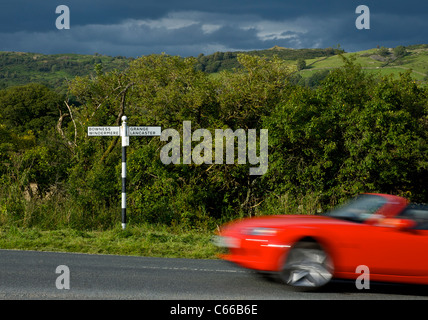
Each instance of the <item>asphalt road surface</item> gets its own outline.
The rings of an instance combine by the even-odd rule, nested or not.
[[[221,260],[208,260],[99,255],[11,250],[0,250],[0,299],[28,300],[61,299],[94,299],[159,300],[225,300],[229,301],[242,300],[342,300],[415,300],[428,299],[428,286],[380,284],[370,284],[370,289],[358,290],[354,283],[337,281],[332,283],[319,292],[300,292],[277,282],[267,280],[252,272],[237,267]]]

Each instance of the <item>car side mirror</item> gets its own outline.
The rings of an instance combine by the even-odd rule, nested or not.
[[[403,231],[408,230],[412,228],[416,225],[415,221],[409,219],[397,218],[386,218],[379,221],[378,226],[387,227],[392,228],[398,231]]]

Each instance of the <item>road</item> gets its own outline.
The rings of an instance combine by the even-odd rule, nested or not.
[[[428,299],[428,286],[417,286],[382,284],[372,284],[369,290],[357,290],[354,283],[344,282],[334,282],[319,292],[299,292],[280,283],[267,280],[254,273],[237,267],[221,260],[208,260],[99,255],[9,250],[0,250],[0,299],[38,300],[49,299],[122,299],[133,300],[137,299],[154,300],[258,300],[305,300],[309,299],[322,300],[374,300],[378,299],[387,300],[391,299],[398,300]],[[68,266],[68,281],[64,269],[57,271],[57,266]],[[60,286],[69,283],[69,288],[57,289],[58,282]]]

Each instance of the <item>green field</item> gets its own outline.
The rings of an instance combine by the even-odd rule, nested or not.
[[[354,57],[356,62],[361,65],[364,70],[368,72],[382,75],[386,75],[390,74],[397,75],[411,69],[411,75],[415,80],[426,81],[428,76],[428,48],[419,48],[417,49],[407,49],[407,55],[396,59],[392,56],[386,59],[382,59],[377,53],[378,49],[373,49],[351,53],[344,53],[343,56],[348,57]],[[343,61],[339,55],[333,55],[335,56],[310,59],[306,60],[307,67],[299,73],[304,77],[309,77],[315,72],[322,70],[337,68],[343,66]]]

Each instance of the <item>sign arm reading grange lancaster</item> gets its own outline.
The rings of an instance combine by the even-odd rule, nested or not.
[[[122,126],[94,126],[88,127],[88,136],[121,136],[122,144],[122,171],[121,175],[122,183],[122,204],[121,208],[122,224],[122,229],[125,229],[127,221],[126,220],[126,149],[129,145],[129,136],[160,136],[162,131],[160,126],[130,126],[128,127],[126,123],[127,117],[123,115],[122,120]]]
[[[160,136],[161,134],[161,127],[159,126],[129,126],[128,129],[128,135],[131,136]]]

